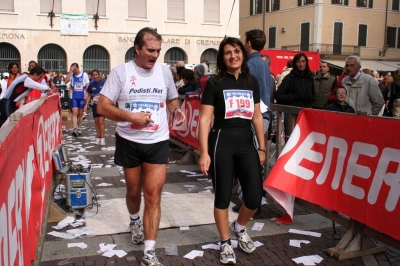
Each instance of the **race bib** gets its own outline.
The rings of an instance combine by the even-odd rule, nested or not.
[[[131,124],[131,129],[136,130],[147,132],[153,132],[157,130],[160,124],[161,111],[160,109],[163,105],[162,106],[159,102],[147,101],[132,101],[130,107],[131,112],[134,113],[138,112],[151,113],[150,119],[155,121],[145,126],[141,126],[133,124]]]
[[[238,118],[248,119],[251,120],[253,116],[254,110],[254,103],[253,92],[249,90],[224,90],[223,92],[225,103],[225,119]]]
[[[84,85],[83,87],[83,83],[79,82],[76,82],[74,85],[74,90],[78,92],[83,91]]]

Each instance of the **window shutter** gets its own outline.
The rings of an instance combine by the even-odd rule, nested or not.
[[[298,6],[302,6],[302,1],[304,0],[298,0]]]
[[[400,28],[398,28],[397,31],[397,48],[400,48]]]
[[[387,36],[386,45],[387,43],[388,47],[395,48],[395,42],[396,32],[396,28],[394,27],[387,27]]]
[[[308,2],[311,4],[314,4],[314,0],[312,0]]]
[[[358,44],[358,46],[366,46],[367,32],[367,25],[360,24],[359,27]]]
[[[348,0],[344,0],[344,5],[348,6],[349,2],[348,4]]]
[[[336,4],[336,0],[331,0],[331,4]]]
[[[216,23],[220,23],[220,0],[204,0],[204,22]]]
[[[262,14],[263,12],[262,8],[262,4],[263,0],[257,0],[258,4],[257,5],[257,12],[256,10],[257,14]]]
[[[96,14],[97,10],[97,5],[98,1],[96,0],[86,0],[86,12],[88,15],[92,15]],[[100,0],[99,3],[98,11],[98,15],[101,17],[105,17],[106,15],[106,0]]]
[[[393,0],[392,3],[392,10],[397,11],[399,11],[400,0]]]
[[[275,48],[276,38],[276,27],[272,27],[270,28],[269,29],[269,37],[268,48]]]
[[[268,0],[266,0],[266,12],[270,12],[271,11],[270,8],[270,1]],[[272,5],[274,2],[274,0],[272,0]]]
[[[15,12],[14,11],[14,0],[0,0],[0,10],[5,11]]]
[[[254,15],[254,0],[250,0],[250,15]]]
[[[373,0],[369,0],[369,5],[368,6],[369,8],[373,8]]]
[[[51,10],[52,8],[53,0],[40,0],[40,13],[48,14]],[[61,0],[54,0],[54,7],[53,12],[56,14],[60,14],[62,10],[61,9]]]
[[[136,18],[147,19],[147,0],[128,0],[128,17],[131,18]]]
[[[280,10],[280,0],[276,0],[275,3],[276,7],[275,10]]]
[[[168,0],[167,5],[167,19],[169,20],[173,20],[184,21],[185,19],[185,11],[184,13],[185,8],[184,4],[184,0]]]

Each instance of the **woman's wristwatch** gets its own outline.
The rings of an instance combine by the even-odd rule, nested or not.
[[[266,152],[266,148],[258,148],[257,150],[259,151]]]

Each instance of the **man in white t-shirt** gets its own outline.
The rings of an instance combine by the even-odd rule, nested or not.
[[[162,265],[158,261],[155,251],[155,243],[161,215],[160,205],[162,188],[165,182],[167,169],[169,145],[169,131],[167,115],[167,108],[177,121],[178,125],[182,124],[186,118],[180,106],[173,78],[169,68],[156,62],[160,54],[161,46],[161,37],[154,28],[143,28],[137,33],[134,43],[136,58],[122,65],[115,67],[111,72],[102,90],[97,107],[98,113],[112,120],[118,121],[116,129],[116,147],[114,159],[116,164],[124,167],[124,174],[127,188],[126,201],[131,221],[129,226],[132,234],[131,242],[135,244],[144,244],[144,256],[141,261],[142,265]],[[143,227],[139,215],[142,190],[145,203],[143,222]],[[112,104],[118,101],[118,107]]]

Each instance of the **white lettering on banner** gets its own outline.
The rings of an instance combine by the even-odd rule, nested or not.
[[[0,222],[2,226],[0,228],[0,246],[2,246],[2,251],[0,254],[0,262],[2,262],[6,265],[15,265],[15,263],[18,259],[19,264],[23,265],[23,245],[22,228],[25,227],[29,229],[27,222],[29,217],[29,213],[31,198],[31,187],[33,176],[33,169],[32,164],[34,157],[34,149],[31,144],[25,158],[17,168],[15,175],[8,189],[8,196],[7,205],[3,202],[0,212]],[[26,215],[24,221],[22,216],[23,208],[23,202],[25,196],[25,211]]]
[[[326,135],[316,132],[310,132],[308,135],[284,165],[284,171],[308,181],[312,179],[315,175],[315,169],[310,169],[300,165],[303,159],[319,164],[322,162],[323,166],[319,174],[316,179],[316,183],[320,185],[325,183],[330,168],[334,166],[335,172],[331,185],[332,189],[337,190],[339,187],[344,167],[344,160],[348,151],[348,145],[345,139],[338,138],[333,136],[329,137],[326,152],[325,154],[311,149],[316,144],[326,145]],[[388,212],[395,210],[400,198],[400,168],[398,165],[395,173],[389,172],[389,165],[392,163],[400,164],[400,149],[384,148],[378,162],[371,186],[369,189],[367,198],[370,204],[375,204],[384,181],[390,188],[385,204],[385,207]],[[342,187],[342,192],[354,198],[361,200],[365,198],[365,192],[363,188],[356,186],[353,182],[353,177],[361,178],[366,180],[370,178],[372,173],[371,166],[360,165],[358,162],[360,156],[376,157],[379,152],[378,147],[373,144],[358,142],[354,142],[351,148],[348,163],[344,175]],[[336,165],[331,165],[334,147],[339,150],[338,157]],[[293,132],[300,135],[300,129],[298,124]],[[290,139],[288,145],[292,148],[296,146],[296,143],[290,143]],[[281,153],[288,153],[287,149]]]
[[[192,110],[194,109],[188,100],[185,104],[186,113],[186,117],[191,119],[184,120],[184,123],[187,123],[187,130],[185,131],[177,131],[177,132],[180,136],[185,137],[190,133],[192,137],[197,138],[198,138],[198,132],[199,128],[198,126],[198,122],[200,115],[200,110],[196,109]]]

